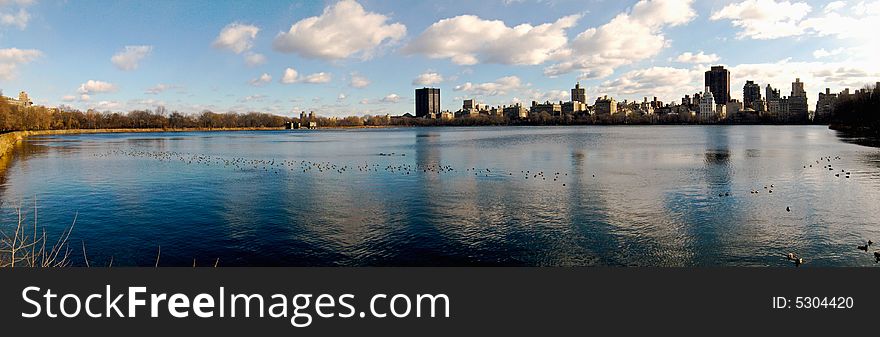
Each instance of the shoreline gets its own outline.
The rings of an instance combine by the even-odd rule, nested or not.
[[[75,129],[53,130],[14,131],[0,134],[0,157],[3,157],[13,149],[13,147],[27,137],[35,136],[56,135],[81,134],[131,133],[150,133],[173,132],[211,132],[234,131],[271,131],[284,130],[284,128],[274,127],[256,127],[252,128],[163,128],[143,128],[121,129]]]

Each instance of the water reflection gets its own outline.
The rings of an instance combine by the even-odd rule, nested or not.
[[[600,265],[643,266],[787,265],[783,254],[794,250],[809,260],[806,266],[870,266],[874,261],[852,250],[853,243],[880,233],[871,221],[880,215],[880,157],[877,150],[840,141],[833,132],[817,127],[692,127],[429,128],[339,131],[77,135],[32,138],[0,161],[0,196],[5,224],[14,219],[8,206],[24,197],[38,196],[41,222],[55,230],[65,227],[79,211],[76,239],[89,242],[89,256],[99,262],[113,257],[118,265],[152,265],[157,247],[161,245],[164,265],[208,264],[219,257],[222,265],[274,266],[279,265],[543,265],[562,266]],[[852,171],[852,178],[842,178],[815,162],[822,156],[840,156],[833,169]],[[228,163],[234,159],[266,161],[256,166],[238,167]],[[327,167],[324,171],[301,168],[318,163]]]

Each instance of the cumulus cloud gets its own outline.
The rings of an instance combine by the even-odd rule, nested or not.
[[[28,49],[8,48],[6,49],[0,49],[0,79],[5,80],[10,80],[15,78],[16,73],[18,66],[29,63],[42,56],[42,52],[34,49]]]
[[[826,5],[823,10],[813,14],[813,8],[807,3],[771,0],[748,0],[730,4],[712,14],[711,20],[728,20],[736,27],[740,28],[736,38],[766,40],[794,36],[831,36],[842,39],[854,39],[873,53],[880,52],[875,34],[877,21],[880,20],[880,1],[860,1],[846,10],[848,3],[841,1],[832,2]]]
[[[266,63],[267,59],[266,58],[263,54],[251,52],[250,51],[245,53],[244,57],[246,65],[253,67],[261,65]]]
[[[402,98],[398,95],[393,93],[383,97],[380,101],[380,102],[385,103],[398,103],[401,99]]]
[[[504,95],[510,92],[524,88],[524,86],[520,78],[516,76],[508,76],[497,79],[493,82],[480,83],[476,84],[469,82],[456,86],[452,89],[455,91],[462,91],[472,95],[483,96],[493,96]]]
[[[442,75],[436,72],[432,71],[428,71],[417,76],[412,82],[413,85],[433,85],[441,83],[444,79]]]
[[[140,61],[152,52],[153,47],[148,45],[134,45],[132,46],[125,46],[123,50],[115,54],[111,58],[111,62],[120,70],[128,71],[137,69]]]
[[[601,26],[588,29],[579,34],[570,42],[565,59],[544,69],[544,75],[552,77],[572,72],[580,72],[580,78],[599,78],[611,75],[615,68],[653,57],[669,44],[663,33],[664,28],[681,25],[690,22],[697,14],[691,6],[693,0],[641,0],[630,11],[617,15],[609,22]]]
[[[721,20],[730,20],[733,25],[742,29],[737,35],[737,38],[768,39],[773,39],[801,34],[803,30],[798,23],[812,11],[811,6],[805,3],[795,3],[788,1],[764,0],[747,0],[742,2],[729,4],[711,15],[710,19],[714,21]]]
[[[240,54],[252,48],[253,44],[253,41],[260,30],[257,26],[235,22],[224,27],[216,38],[212,45],[216,48],[229,50],[237,54]]]
[[[112,92],[117,89],[116,85],[106,82],[94,80],[89,80],[79,86],[78,92],[82,94],[91,94]]]
[[[349,85],[354,88],[364,88],[370,85],[371,81],[366,77],[357,73],[351,73],[350,76],[350,80]]]
[[[689,52],[685,52],[679,55],[676,59],[677,62],[682,63],[695,63],[699,64],[714,63],[720,60],[719,56],[715,54],[705,54],[702,50],[696,54]]]
[[[337,97],[337,102],[341,102],[345,101],[347,97],[344,93],[340,93]]]
[[[287,67],[289,68],[286,68],[281,79],[281,83],[288,84],[296,83],[297,80],[299,76],[297,71],[295,69],[291,68]]]
[[[254,86],[262,86],[266,84],[271,82],[272,78],[272,76],[267,73],[263,73],[263,74],[256,78],[252,79],[249,83]]]
[[[303,19],[293,24],[289,31],[279,33],[273,42],[274,49],[281,52],[292,53],[311,58],[328,59],[342,59],[354,56],[369,58],[381,44],[388,42],[397,42],[406,35],[406,27],[399,23],[388,23],[390,18],[385,15],[367,11],[357,2],[353,0],[342,0],[336,4],[326,7],[321,15]]]
[[[66,95],[61,98],[61,100],[64,102],[72,102],[76,100],[78,98],[74,95]]]
[[[567,42],[566,30],[574,26],[581,15],[572,15],[561,18],[554,22],[533,26],[529,24],[522,24],[512,27],[499,20],[486,20],[474,15],[463,15],[441,20],[433,24],[402,50],[410,54],[422,54],[432,58],[447,58],[458,65],[470,65],[478,63],[491,63],[521,65],[534,65],[544,63],[562,52]]]
[[[603,82],[600,87],[603,94],[612,95],[621,95],[632,98],[656,96],[666,100],[676,100],[684,95],[702,90],[701,82],[703,75],[703,69],[686,69],[670,67],[652,67],[645,69],[638,69],[627,72],[614,79]]]
[[[286,68],[281,80],[281,83],[287,84],[298,83],[316,84],[327,83],[332,80],[332,75],[328,73],[324,72],[320,72],[311,74],[304,76],[299,76],[299,73],[293,68]]]

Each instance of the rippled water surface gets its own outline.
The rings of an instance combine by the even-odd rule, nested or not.
[[[0,194],[3,227],[16,222],[16,207],[21,205],[26,221],[32,221],[35,197],[39,224],[55,234],[75,220],[73,264],[84,265],[79,246],[85,243],[92,266],[106,264],[152,266],[161,245],[161,265],[210,265],[219,257],[220,265],[263,266],[409,265],[646,266],[788,266],[784,255],[791,250],[806,258],[806,266],[876,266],[872,254],[855,249],[867,239],[880,240],[880,150],[846,142],[825,127],[797,126],[631,126],[623,127],[552,127],[430,128],[255,132],[96,134],[30,138],[2,159]]]

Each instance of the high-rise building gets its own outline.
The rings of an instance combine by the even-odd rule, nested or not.
[[[706,89],[699,102],[700,114],[700,121],[703,123],[709,123],[713,122],[717,120],[717,109],[715,101],[714,95],[711,91],[709,86],[707,86]]]
[[[808,99],[804,88],[804,84],[798,77],[795,82],[792,83],[792,91],[789,100],[789,117],[792,122],[803,122],[808,120]]]
[[[577,82],[575,88],[571,89],[571,100],[572,102],[576,102],[587,103],[586,98],[585,89],[580,87],[579,82]]]
[[[422,88],[415,90],[415,107],[416,117],[424,117],[440,113],[440,88]]]
[[[761,86],[750,80],[746,82],[743,88],[743,104],[744,108],[750,108],[758,110],[755,103],[761,101]]]
[[[711,93],[714,97],[716,104],[726,104],[730,99],[730,73],[722,66],[712,66],[710,70],[705,72],[705,86],[710,88]]]
[[[819,122],[827,122],[831,117],[833,113],[837,99],[837,94],[831,93],[830,88],[826,88],[824,93],[820,92],[818,96],[818,100],[816,106],[814,121]]]

